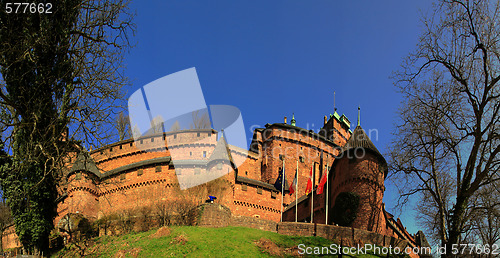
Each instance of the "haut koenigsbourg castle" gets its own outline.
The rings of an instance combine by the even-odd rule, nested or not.
[[[114,214],[146,208],[152,213],[159,202],[172,203],[176,201],[193,203],[195,207],[205,206],[206,221],[197,221],[198,225],[209,224],[220,226],[232,225],[258,228],[283,234],[321,236],[352,246],[358,244],[373,243],[381,246],[420,247],[428,245],[422,232],[410,235],[399,219],[386,211],[383,199],[385,189],[384,182],[388,172],[386,160],[359,124],[351,131],[351,123],[345,115],[340,115],[336,112],[324,117],[323,126],[319,132],[297,127],[294,116],[288,124],[285,116],[283,123],[266,124],[264,128],[255,128],[249,150],[227,147],[225,138],[213,129],[201,129],[179,130],[145,136],[139,140],[129,139],[113,143],[94,150],[77,153],[72,157],[62,183],[58,200],[58,215],[54,222],[55,228],[64,234],[65,220],[74,213],[93,221]],[[343,192],[351,192],[359,195],[359,204],[356,218],[350,227],[342,227],[335,224],[333,216],[336,197]],[[176,173],[197,175],[217,171],[225,175],[216,180],[187,190],[180,189]],[[312,172],[313,189],[316,189],[328,167],[328,188],[318,195],[316,190],[306,195],[306,186]],[[12,228],[3,234],[3,248],[20,246]],[[285,186],[284,195],[274,186],[285,164]],[[289,187],[295,176],[298,170],[298,185],[297,194],[289,195]],[[204,204],[209,195],[218,197],[213,204]],[[174,169],[171,154],[172,150],[176,152],[176,165]],[[313,220],[311,224],[311,206],[313,202]],[[158,143],[163,144],[169,148],[158,148]],[[227,152],[217,151],[218,148],[226,148]],[[219,159],[230,162],[213,162]],[[220,153],[227,153],[223,160]],[[99,230],[101,235],[110,233]],[[242,164],[237,168],[234,163]],[[213,205],[213,212],[208,212]]]

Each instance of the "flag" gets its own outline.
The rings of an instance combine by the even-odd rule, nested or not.
[[[297,182],[298,170],[295,175],[295,177],[292,183],[289,188],[289,192],[290,190],[289,194],[292,195],[295,191],[297,189],[295,189]]]
[[[325,166],[325,172],[323,174],[318,186],[317,190],[317,194],[322,194],[323,192],[324,186],[327,181],[327,171]]]
[[[284,189],[281,188],[283,188],[284,172],[284,167],[279,173],[278,177],[275,182],[274,185],[277,190],[281,192],[283,192]]]
[[[313,187],[313,181],[312,183],[313,177],[313,167],[311,167],[310,177],[309,178],[307,184],[305,194],[306,192],[306,195],[310,193],[312,191]]]

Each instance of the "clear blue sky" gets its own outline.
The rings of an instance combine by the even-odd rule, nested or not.
[[[361,105],[361,125],[365,130],[376,129],[379,135],[372,134],[372,140],[381,152],[386,152],[396,120],[396,114],[401,98],[397,93],[390,77],[391,73],[398,69],[403,58],[415,48],[421,29],[420,20],[421,12],[429,9],[432,2],[403,0],[391,1],[177,1],[133,1],[130,8],[136,12],[137,33],[134,40],[136,45],[125,58],[126,72],[133,84],[129,93],[160,77],[191,67],[196,67],[207,104],[224,104],[236,106],[241,110],[248,137],[252,137],[249,128],[253,125],[282,122],[284,116],[290,117],[294,111],[298,126],[313,129],[320,129],[324,116],[334,112],[333,92],[336,91],[336,104],[339,114],[345,114],[351,121],[354,129],[357,119],[357,106]],[[390,182],[386,182],[387,189],[384,199],[388,211],[398,216],[398,212],[393,209],[396,197],[394,187]],[[418,228],[413,218],[415,214],[409,208],[400,215],[410,233],[415,233]]]

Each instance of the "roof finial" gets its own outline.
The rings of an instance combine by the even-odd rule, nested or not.
[[[296,121],[294,117],[294,113],[292,113],[291,125],[294,126],[296,125]]]
[[[336,92],[334,90],[334,111],[336,111],[337,110],[336,105],[335,96]]]
[[[360,126],[360,107],[358,104],[358,119],[357,126]]]

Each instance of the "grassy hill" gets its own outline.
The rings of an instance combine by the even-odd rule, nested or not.
[[[77,257],[81,255],[92,257],[217,257],[258,257],[281,256],[296,256],[299,250],[297,245],[302,244],[309,246],[329,246],[335,242],[319,237],[304,237],[280,235],[276,233],[241,227],[209,228],[183,226],[167,227],[140,233],[132,233],[120,236],[103,236],[90,240],[85,247],[73,244],[66,247],[51,257]],[[356,257],[379,257],[371,255],[362,255]]]

